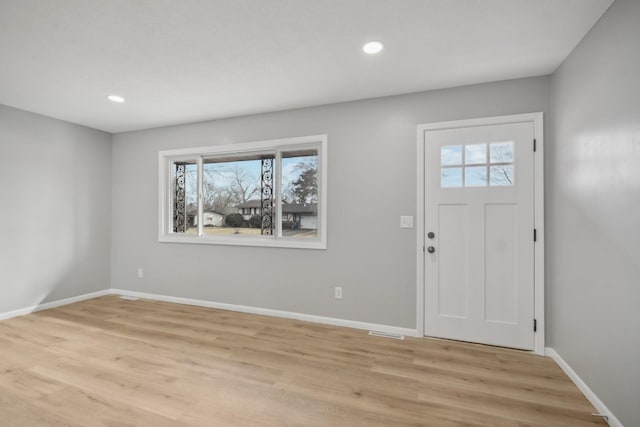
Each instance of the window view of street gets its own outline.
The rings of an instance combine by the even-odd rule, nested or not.
[[[202,226],[205,235],[269,235],[275,233],[277,216],[275,188],[276,170],[280,167],[282,204],[280,208],[282,237],[318,237],[318,218],[317,214],[318,196],[317,174],[318,156],[316,149],[283,151],[279,167],[274,153],[226,156],[203,159],[202,181]],[[198,175],[197,162],[174,162],[173,173],[175,200],[174,231],[194,235],[198,233]],[[180,219],[178,204],[184,198],[184,213]],[[178,171],[184,165],[184,178]],[[179,189],[183,181],[183,196]],[[184,232],[179,228],[184,220]]]

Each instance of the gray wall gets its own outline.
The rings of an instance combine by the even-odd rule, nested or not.
[[[108,288],[110,284],[110,241],[111,135],[106,133],[0,105],[0,204],[0,222],[2,226],[0,242],[0,313]]]
[[[416,328],[415,229],[399,229],[399,215],[416,215],[416,124],[428,122],[548,110],[550,81],[548,76],[326,106],[113,135],[113,200],[112,287],[129,290],[297,312],[411,328]],[[327,251],[163,243],[158,243],[158,150],[220,144],[328,133],[328,247]],[[344,287],[344,300],[333,300],[333,288],[336,284]],[[137,279],[137,267],[145,268],[145,278]]]
[[[547,149],[547,276],[548,341],[626,426],[640,426],[640,246],[640,1],[616,0],[613,5],[552,77],[553,142]]]

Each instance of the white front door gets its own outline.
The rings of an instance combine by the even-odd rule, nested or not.
[[[513,123],[432,130],[425,130],[425,249],[424,253],[425,301],[425,335],[530,350],[534,347],[534,122]]]

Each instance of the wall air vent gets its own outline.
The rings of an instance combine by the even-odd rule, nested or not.
[[[369,331],[369,335],[379,337],[389,338],[391,339],[404,340],[404,336],[402,335],[384,332],[376,331]]]

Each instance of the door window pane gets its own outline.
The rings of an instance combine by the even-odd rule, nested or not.
[[[513,185],[514,171],[513,165],[500,165],[496,166],[490,166],[490,186],[508,186]]]
[[[457,145],[455,146],[441,146],[441,166],[462,165],[462,145]]]
[[[281,184],[282,192],[282,236],[296,238],[316,238],[318,233],[318,153],[316,148],[303,150],[289,151],[282,152],[282,161],[281,172],[282,180]]]
[[[465,167],[465,187],[481,187],[487,185],[487,166],[474,166],[472,167]]]
[[[512,163],[514,159],[514,146],[513,142],[502,142],[498,143],[490,143],[490,163]]]
[[[452,168],[441,168],[441,188],[449,188],[462,187],[462,167],[454,167]]]
[[[471,144],[465,146],[465,164],[469,165],[472,164],[483,164],[487,163],[487,148],[486,144]]]

